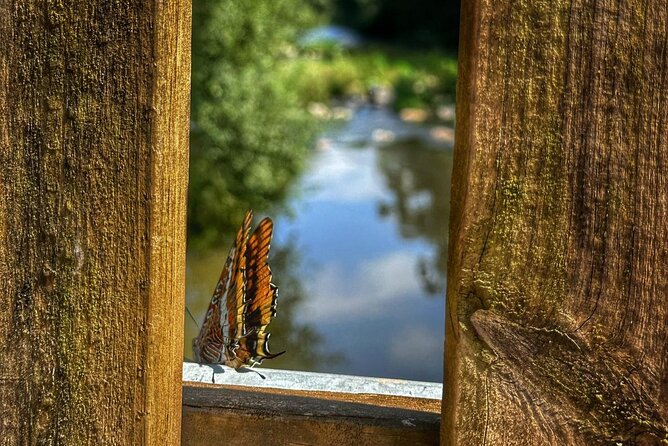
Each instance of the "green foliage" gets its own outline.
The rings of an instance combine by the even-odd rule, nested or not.
[[[453,101],[456,87],[457,63],[456,56],[437,51],[416,52],[386,47],[372,47],[367,49],[351,52],[297,58],[290,61],[281,71],[281,76],[285,77],[288,84],[293,85],[302,103],[317,102],[326,102],[336,97],[345,96],[365,95],[371,87],[378,86],[392,87],[396,95],[395,107],[399,109],[408,106],[435,107],[443,103]]]
[[[314,16],[305,0],[254,0],[250,2],[195,0],[193,7],[193,47],[191,156],[189,206],[189,225],[190,241],[196,245],[208,245],[219,241],[223,233],[232,231],[241,219],[246,208],[265,209],[284,198],[292,180],[302,167],[314,129],[310,119],[298,105],[298,99],[293,89],[273,73],[285,59],[289,45],[299,29],[313,22]]]
[[[316,127],[305,109],[310,102],[326,102],[335,97],[365,94],[372,86],[392,86],[397,94],[397,107],[411,105],[432,107],[453,96],[456,72],[455,58],[433,51],[419,53],[378,47],[352,53],[337,48],[323,48],[299,56],[291,43],[302,29],[318,22],[314,10],[325,12],[335,4],[327,0],[256,0],[249,2],[195,0],[193,7],[193,39],[192,112],[189,209],[189,242],[196,247],[219,243],[222,235],[233,232],[248,207],[261,212],[278,205],[286,198],[292,181],[302,169]],[[374,1],[369,0],[366,14],[375,14]]]

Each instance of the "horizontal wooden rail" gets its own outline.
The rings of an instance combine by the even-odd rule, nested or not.
[[[257,443],[265,445],[279,444],[320,445],[326,444],[347,445],[437,445],[439,440],[440,418],[440,399],[433,397],[437,388],[440,396],[440,384],[290,371],[261,369],[264,379],[252,372],[237,372],[226,367],[215,368],[193,364],[184,364],[182,445],[186,446],[216,444],[246,444]],[[235,385],[211,384],[214,369],[216,383],[227,382]],[[404,396],[410,392],[432,397]],[[332,386],[324,391],[326,385]]]

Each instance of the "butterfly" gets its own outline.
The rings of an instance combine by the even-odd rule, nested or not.
[[[248,210],[246,214],[217,283],[198,336],[193,339],[193,350],[196,362],[208,364],[223,364],[236,369],[245,366],[253,366],[260,363],[265,359],[274,358],[284,353],[271,354],[268,349],[268,340],[270,335],[266,330],[268,325],[276,314],[276,303],[279,289],[271,282],[272,275],[267,261],[273,229],[273,221],[268,218],[263,219],[251,235],[252,211]]]

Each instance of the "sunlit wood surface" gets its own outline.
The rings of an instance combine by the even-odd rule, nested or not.
[[[668,274],[668,107],[668,5],[664,0],[542,1],[463,1],[455,153],[453,172],[448,278],[443,445],[652,444],[668,441]]]
[[[0,445],[53,444],[178,445],[180,432],[185,242],[185,213],[187,181],[190,73],[190,1],[169,2],[52,2],[32,1],[0,2],[0,266]]]
[[[185,384],[184,389],[182,445],[189,446],[216,444],[317,445],[439,445],[440,403],[434,400],[364,394],[360,395],[327,392],[312,392],[266,389],[253,389],[227,386],[196,384]]]

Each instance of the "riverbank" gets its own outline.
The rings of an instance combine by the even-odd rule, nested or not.
[[[457,55],[436,51],[417,51],[396,47],[374,45],[353,49],[344,49],[335,47],[306,50],[288,55],[278,72],[284,82],[294,90],[303,106],[311,109],[313,104],[328,104],[335,100],[350,99],[391,106],[397,113],[405,109],[422,110],[412,114],[437,119],[443,106],[454,102],[457,71]]]

